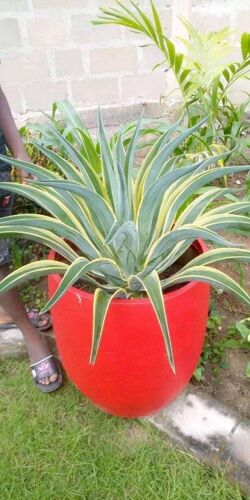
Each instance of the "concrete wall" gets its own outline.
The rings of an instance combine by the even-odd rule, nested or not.
[[[107,108],[111,120],[122,108],[137,109],[139,103],[157,103],[160,95],[173,89],[174,81],[162,70],[151,72],[152,66],[163,58],[154,49],[140,48],[138,43],[143,43],[143,39],[119,27],[93,27],[90,21],[96,17],[99,7],[116,5],[114,0],[0,0],[0,82],[9,99],[13,111],[19,123],[40,114],[40,110],[49,111],[53,101],[68,97],[78,109],[91,110],[99,104]],[[155,0],[168,35],[174,37],[184,33],[176,14],[180,13],[187,17],[199,27],[206,30],[216,29],[228,24],[240,32],[249,29],[250,0],[160,0]],[[141,0],[137,3],[145,9],[150,4],[147,0]]]

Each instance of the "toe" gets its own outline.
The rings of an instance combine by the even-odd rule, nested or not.
[[[43,317],[39,318],[39,328],[42,328],[47,326],[48,322],[49,321],[45,318],[41,318]]]
[[[55,382],[58,378],[58,374],[56,373],[55,373],[51,375],[49,381],[50,379],[50,383],[51,383]]]
[[[49,385],[50,383],[50,379],[47,377],[42,379],[38,382],[41,384],[45,385]]]

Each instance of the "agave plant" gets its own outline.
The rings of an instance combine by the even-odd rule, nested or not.
[[[233,292],[249,305],[250,297],[239,284],[219,270],[210,267],[211,263],[227,259],[250,262],[250,251],[233,245],[216,231],[227,228],[248,229],[250,201],[223,202],[223,198],[229,189],[212,186],[203,192],[202,188],[221,176],[221,168],[215,165],[221,156],[207,158],[178,169],[172,153],[182,142],[202,126],[203,122],[179,134],[175,133],[180,123],[175,124],[155,142],[135,176],[134,165],[138,139],[141,125],[139,121],[127,149],[123,146],[123,130],[118,133],[116,142],[111,149],[99,114],[99,135],[101,167],[100,175],[96,174],[95,165],[88,161],[68,140],[61,136],[62,146],[67,148],[70,161],[38,143],[37,148],[56,164],[62,175],[42,169],[33,164],[4,157],[4,160],[36,176],[36,180],[27,186],[16,183],[2,183],[1,187],[35,201],[51,215],[24,214],[1,218],[0,237],[22,237],[40,242],[56,251],[57,259],[33,262],[15,271],[0,283],[1,294],[24,281],[59,272],[63,277],[55,293],[48,302],[44,310],[51,308],[80,277],[95,286],[94,299],[92,348],[90,362],[95,362],[101,340],[105,319],[112,299],[119,297],[131,298],[146,293],[151,301],[164,338],[169,361],[174,371],[174,359],[166,314],[163,301],[163,291],[175,284],[193,281],[204,281]],[[208,241],[219,247],[197,256],[172,276],[171,267],[198,237]],[[224,169],[225,174],[248,170],[250,166],[231,166]],[[210,202],[219,197],[221,202],[219,206],[211,207]],[[169,268],[169,275],[161,275]]]
[[[97,173],[100,174],[101,170],[100,149],[99,141],[93,139],[84,122],[72,105],[66,98],[62,101],[53,102],[51,115],[47,115],[48,121],[44,123],[34,123],[21,128],[20,132],[23,137],[28,143],[28,147],[33,148],[32,141],[32,133],[35,132],[37,136],[36,140],[50,148],[55,148],[66,158],[68,154],[67,143],[62,141],[62,136],[75,146],[87,162],[92,164]],[[140,137],[144,139],[140,144],[141,149],[146,147],[150,144],[148,137],[153,135],[155,137],[160,136],[171,125],[164,121],[148,119],[144,119],[140,131]],[[130,122],[123,128],[123,143],[125,147],[128,144],[136,127],[136,122]],[[109,140],[110,148],[117,142],[117,133],[114,133]],[[31,150],[32,155],[34,155],[32,148]]]

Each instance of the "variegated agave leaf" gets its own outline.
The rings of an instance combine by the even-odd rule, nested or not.
[[[226,289],[250,304],[249,295],[233,280],[220,271],[212,268],[211,264],[227,259],[246,262],[250,261],[250,251],[236,246],[218,232],[221,228],[249,230],[250,221],[249,216],[250,204],[248,200],[228,202],[226,198],[230,190],[208,185],[225,174],[249,171],[249,166],[233,166],[222,169],[215,164],[222,156],[211,157],[178,169],[173,152],[192,134],[198,131],[204,122],[177,134],[179,123],[169,127],[153,145],[139,169],[135,167],[135,156],[138,145],[141,123],[134,127],[125,145],[122,131],[114,136],[110,143],[107,138],[100,113],[99,116],[99,138],[98,165],[89,133],[81,129],[81,125],[71,108],[64,104],[62,109],[67,116],[75,141],[70,141],[70,134],[64,136],[52,125],[47,125],[46,132],[55,138],[59,153],[38,143],[37,148],[57,166],[62,175],[49,172],[36,165],[0,156],[6,162],[33,174],[37,180],[26,186],[16,183],[0,183],[2,188],[27,197],[40,205],[49,215],[25,214],[11,216],[0,219],[0,238],[17,236],[41,242],[64,258],[64,262],[43,260],[29,264],[15,271],[0,283],[0,294],[24,281],[55,272],[62,274],[63,278],[44,310],[53,306],[68,289],[81,277],[95,287],[93,316],[93,336],[90,362],[95,363],[110,303],[114,297],[146,293],[150,300],[163,335],[170,365],[175,370],[173,349],[163,299],[163,290],[174,284],[190,281],[203,281]],[[197,257],[174,275],[161,280],[160,275],[176,261],[194,241],[201,238],[215,245],[215,249]],[[220,198],[220,206],[210,205],[216,198]],[[67,160],[59,154],[62,150],[67,152]]]

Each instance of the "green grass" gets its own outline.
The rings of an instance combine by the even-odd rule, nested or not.
[[[118,500],[122,499],[137,500],[163,499],[168,500],[206,499],[217,500],[240,500],[241,496],[237,487],[233,486],[226,481],[221,474],[199,463],[187,454],[176,450],[163,440],[160,434],[146,423],[116,418],[105,415],[90,403],[68,382],[58,393],[47,395],[41,394],[33,387],[27,362],[7,361],[0,364],[0,500],[7,500],[63,500],[79,499],[96,500]]]

